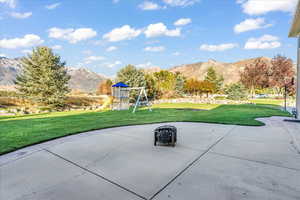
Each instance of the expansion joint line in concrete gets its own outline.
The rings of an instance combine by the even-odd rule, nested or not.
[[[232,130],[236,128],[236,126],[235,126],[231,128],[225,135],[220,138],[214,143],[205,151],[197,157],[182,170],[173,178],[164,186],[149,199],[149,200],[153,200],[156,196],[166,188],[180,176],[191,167],[206,154],[215,146],[219,143],[228,135],[232,132]]]
[[[275,167],[281,168],[283,169],[287,169],[295,171],[300,172],[300,169],[293,168],[281,166],[268,163],[269,162],[260,161],[249,159],[244,158],[236,156],[229,155],[215,152],[210,152],[208,153],[218,155],[220,156],[230,158],[241,160],[245,161],[252,162],[256,163],[270,166]]]
[[[147,200],[147,198],[142,196],[143,195],[140,195],[133,191],[113,181],[108,179],[103,176],[96,173],[76,163],[61,156],[47,149],[44,149],[44,150],[53,155],[73,165],[80,168],[85,171],[102,179],[122,189],[142,199]]]
[[[291,139],[291,143],[292,147],[296,150],[299,155],[300,153],[300,145],[297,140],[293,133],[291,133],[287,127],[286,128],[285,124],[283,124],[283,127],[290,137]]]

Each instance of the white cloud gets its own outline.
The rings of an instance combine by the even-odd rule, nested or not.
[[[175,22],[174,23],[175,26],[183,26],[191,23],[193,21],[189,18],[182,18],[180,19]]]
[[[24,19],[29,17],[32,16],[32,12],[19,13],[17,12],[13,12],[9,14],[14,18],[20,19]]]
[[[263,35],[262,37],[258,38],[250,38],[246,43],[244,48],[247,49],[272,49],[277,48],[281,46],[281,44],[278,40],[280,39],[278,37],[270,35]]]
[[[238,47],[238,44],[230,43],[225,43],[227,44],[212,45],[204,44],[200,46],[200,50],[207,51],[212,51],[210,52],[219,51],[223,51],[231,49]]]
[[[167,27],[162,23],[158,23],[154,24],[150,24],[146,29],[145,32],[144,32],[147,38],[153,37],[164,36],[177,37],[181,35],[181,29],[177,28],[172,30],[167,29]]]
[[[145,1],[138,6],[138,7],[143,10],[155,10],[162,9],[162,7],[155,3],[150,1]]]
[[[101,56],[90,56],[86,58],[85,57],[84,62],[85,64],[89,64],[93,62],[104,60],[105,58]]]
[[[170,6],[175,7],[179,6],[182,7],[190,6],[200,1],[198,0],[163,0],[164,3]]]
[[[145,46],[144,51],[156,52],[160,52],[165,50],[165,47],[161,46],[156,46],[152,47],[148,46],[150,47],[146,47]]]
[[[16,0],[0,0],[0,4],[1,3],[7,4],[10,8],[15,8],[16,6]]]
[[[7,57],[6,54],[0,54],[0,57]]]
[[[90,28],[83,28],[75,29],[71,28],[67,29],[62,29],[54,27],[48,30],[49,34],[49,37],[52,38],[66,40],[73,44],[78,42],[80,41],[87,40],[87,39],[95,37],[97,34],[97,32]]]
[[[118,49],[116,46],[111,46],[107,48],[106,51],[109,52],[114,51]]]
[[[53,3],[55,4],[46,5],[45,8],[49,10],[52,10],[60,6],[62,4],[60,3]]]
[[[121,26],[123,27],[113,29],[112,31],[104,35],[103,34],[103,39],[105,39],[111,42],[115,42],[125,40],[129,40],[136,37],[140,35],[142,31],[137,29],[132,28],[128,25]]]
[[[60,45],[55,45],[51,47],[52,49],[57,50],[62,49],[62,46]]]
[[[20,51],[24,54],[31,54],[32,52],[32,50],[27,49]]]
[[[252,30],[260,29],[265,28],[272,26],[272,24],[266,24],[265,19],[263,18],[258,18],[254,19],[247,19],[243,21],[239,24],[237,24],[234,28],[235,33],[240,33]]]
[[[44,41],[38,35],[32,34],[28,34],[21,38],[17,38],[9,39],[3,38],[5,39],[0,40],[0,47],[3,48],[11,49],[22,48],[30,47],[38,45],[43,43]]]
[[[260,15],[265,14],[269,12],[276,11],[288,12],[292,12],[294,11],[297,4],[297,0],[237,0],[237,3],[241,4],[243,9],[243,12],[250,15]]]
[[[137,64],[136,67],[139,68],[147,68],[158,67],[156,66],[150,62],[145,62],[147,63]]]
[[[110,68],[112,68],[116,66],[120,65],[123,63],[120,61],[116,61],[112,63],[105,63],[106,66]]]

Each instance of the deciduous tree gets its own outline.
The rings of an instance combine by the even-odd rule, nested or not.
[[[118,82],[122,82],[130,86],[131,87],[144,87],[146,86],[145,75],[143,71],[139,69],[132,65],[128,65],[123,68],[117,73],[117,80]]]
[[[254,63],[247,65],[246,66],[244,70],[241,74],[241,83],[248,88],[253,96],[254,96],[256,87],[257,88],[261,88],[259,89],[265,88],[269,86],[270,69],[270,65],[269,65],[263,60],[259,58],[254,61]]]
[[[108,80],[101,81],[98,86],[97,90],[97,94],[107,95],[111,95],[111,93],[112,81],[110,79],[106,79]]]
[[[200,81],[198,84],[198,89],[202,95],[202,93],[206,93],[207,96],[207,98],[209,93],[214,93],[216,90],[216,85],[213,83],[209,81],[205,80],[204,81]]]
[[[172,97],[176,95],[175,86],[176,88],[176,77],[174,73],[164,70],[160,70],[162,71],[156,72],[153,75],[157,84],[158,89],[162,94],[165,97]]]
[[[201,94],[206,93],[208,97],[209,92],[210,93],[213,93],[215,90],[215,85],[207,80],[201,81],[194,79],[188,79],[185,83],[185,84],[184,88],[187,93],[197,95],[203,95]]]
[[[146,81],[144,72],[140,69],[138,69],[134,66],[132,65],[128,65],[123,68],[117,73],[117,80],[118,82],[122,82],[130,86],[131,87],[146,87]],[[133,102],[137,99],[138,93],[138,92],[134,90],[130,92],[130,101]]]
[[[161,97],[162,95],[158,88],[157,83],[154,78],[153,74],[147,74],[145,75],[146,83],[146,89],[148,97],[148,98],[152,100],[153,99],[157,99]]]
[[[271,62],[272,63],[270,71],[271,71],[270,81],[270,85],[275,88],[277,89],[278,94],[280,94],[285,85],[287,85],[289,90],[293,91],[293,86],[291,83],[295,75],[295,69],[294,71],[292,60],[286,57],[279,55],[273,58]]]

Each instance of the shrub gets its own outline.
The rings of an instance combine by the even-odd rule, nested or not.
[[[231,100],[243,100],[247,99],[247,91],[245,87],[245,86],[240,83],[233,83],[235,84],[231,84],[227,86],[226,86],[225,90],[225,94],[227,94],[227,98]]]

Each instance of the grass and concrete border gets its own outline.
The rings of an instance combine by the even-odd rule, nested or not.
[[[174,108],[155,108],[151,113],[147,110],[141,110],[134,114],[129,111],[83,112],[85,111],[64,112],[30,115],[0,117],[0,154],[6,153],[28,146],[57,138],[88,131],[122,126],[169,122],[202,122],[209,123],[228,124],[250,126],[260,126],[264,125],[262,122],[255,120],[256,118],[276,116],[290,116],[290,114],[273,107],[258,105],[246,104],[248,105],[221,105],[206,111],[183,110],[179,110],[178,106]],[[207,108],[207,106],[202,107],[197,104],[194,108],[199,109]]]

